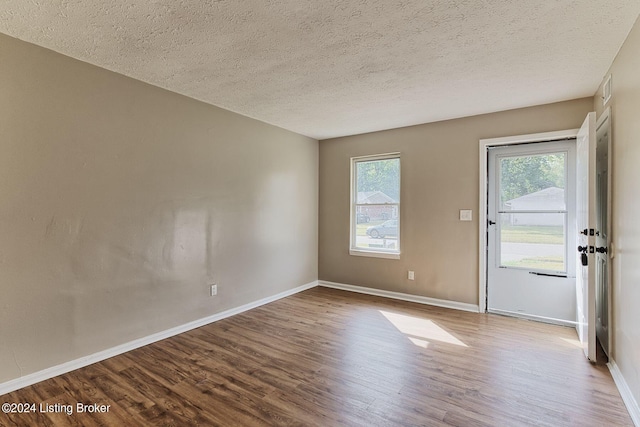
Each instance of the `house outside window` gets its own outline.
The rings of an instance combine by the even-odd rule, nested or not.
[[[350,255],[379,257],[396,259],[400,258],[400,153],[391,153],[380,155],[351,158],[351,226]]]

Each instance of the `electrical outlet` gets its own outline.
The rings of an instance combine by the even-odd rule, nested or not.
[[[415,275],[414,271],[408,271],[408,280],[415,280]]]
[[[217,286],[216,284],[212,284],[210,287],[210,295],[212,296],[216,296],[217,294]]]

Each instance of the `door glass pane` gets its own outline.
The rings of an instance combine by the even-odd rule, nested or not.
[[[548,210],[557,211],[566,209],[565,195],[566,169],[566,153],[554,153],[550,154],[520,156],[500,158],[500,211],[513,210]]]
[[[535,270],[559,272],[566,272],[566,213],[554,213],[540,212],[538,213],[500,213],[500,266],[530,269]]]

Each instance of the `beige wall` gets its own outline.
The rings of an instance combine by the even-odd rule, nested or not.
[[[317,280],[318,142],[314,140],[183,97],[2,35],[0,39],[0,383],[24,375]],[[217,282],[219,296],[210,298],[208,283]]]
[[[320,141],[319,279],[406,293],[478,305],[478,234],[479,174],[479,139],[578,128],[593,105],[592,97],[572,101],[410,127],[349,137]],[[401,260],[395,260],[349,256],[349,205],[350,157],[383,153],[401,151],[401,224]],[[474,221],[470,222],[459,222],[459,209],[472,209]],[[415,270],[415,281],[407,280],[407,270]]]
[[[612,237],[615,248],[613,263],[612,311],[613,315],[613,342],[612,355],[632,393],[637,403],[640,402],[640,149],[640,18],[639,18],[608,72],[612,77],[613,96],[607,105],[611,107],[612,115],[612,171]],[[599,115],[603,110],[600,87],[594,99],[594,105]]]

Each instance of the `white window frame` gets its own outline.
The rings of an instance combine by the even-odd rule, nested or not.
[[[397,249],[373,248],[360,248],[356,246],[356,237],[357,223],[356,219],[357,207],[357,180],[356,167],[357,163],[381,160],[396,159],[400,161],[399,170],[400,168],[400,180],[399,185],[401,194],[401,157],[399,152],[375,155],[351,157],[351,168],[350,172],[351,182],[350,207],[350,246],[349,255],[393,259],[400,259],[401,249],[401,223],[400,219],[401,215],[401,200],[388,205],[396,206],[398,226]]]

